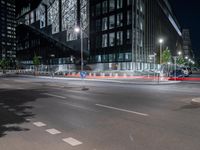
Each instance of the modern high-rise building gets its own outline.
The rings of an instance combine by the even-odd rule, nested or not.
[[[139,70],[148,69],[150,65],[151,61],[150,56],[157,52],[157,61],[158,59],[160,50],[159,39],[163,39],[162,47],[162,51],[167,48],[171,51],[172,55],[175,55],[177,50],[182,50],[182,35],[180,30],[180,26],[176,18],[168,1],[166,0],[92,0],[90,3],[90,37],[93,37],[90,42],[91,44],[91,59],[93,63],[102,63],[105,69],[112,69],[112,67],[117,69],[130,70]]]
[[[176,55],[178,50],[182,50],[182,35],[179,23],[178,22],[168,1],[169,0],[41,0],[37,7],[32,8],[30,4],[22,8],[18,18],[19,25],[18,28],[18,57],[21,62],[22,63],[31,65],[34,54],[41,56],[43,64],[56,64],[54,65],[73,64],[80,61],[80,52],[81,46],[80,41],[80,34],[78,34],[73,30],[76,26],[80,27],[83,32],[83,43],[85,58],[90,65],[94,69],[100,68],[104,70],[116,69],[121,70],[140,70],[149,69],[151,62],[150,56],[155,53],[157,53],[157,61],[158,63],[160,48],[159,39],[163,38],[162,51],[167,48],[171,51],[172,55]]]
[[[16,56],[16,28],[15,11],[15,0],[0,0],[0,59],[3,58],[8,58],[12,60],[12,59],[14,60]]]
[[[47,65],[80,64],[80,41],[80,33],[76,33],[74,30],[76,26],[80,27],[83,32],[84,54],[87,55],[88,53],[88,25],[88,16],[89,11],[88,4],[87,0],[41,0],[38,5],[34,7],[29,3],[28,3],[22,7],[18,14],[18,24],[17,33],[18,37],[17,56],[22,66],[33,65],[33,59],[34,55],[40,56],[42,64]]]
[[[195,58],[194,57],[193,51],[192,48],[192,44],[190,34],[190,30],[188,29],[184,29],[182,30],[183,38],[183,49],[185,57],[187,57],[191,59]]]

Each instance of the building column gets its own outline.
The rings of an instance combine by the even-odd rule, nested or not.
[[[62,29],[62,0],[59,0],[59,30],[61,33]]]
[[[81,6],[80,0],[77,0],[77,26],[80,27],[81,25],[81,7],[80,4]],[[80,33],[78,36],[78,39],[80,39]]]

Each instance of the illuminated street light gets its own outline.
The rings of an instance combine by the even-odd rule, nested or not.
[[[80,31],[80,28],[79,27],[75,27],[74,31],[77,33],[81,32]]]
[[[81,35],[81,72],[83,72],[83,32],[81,28],[79,27],[75,27],[74,30],[76,33],[80,33]]]
[[[159,40],[160,46],[160,66],[162,63],[162,45],[164,41],[161,37]]]
[[[182,53],[180,50],[178,53],[179,57]]]
[[[165,41],[162,39],[163,38],[159,39],[159,43],[161,44]]]

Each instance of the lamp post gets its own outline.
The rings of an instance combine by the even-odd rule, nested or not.
[[[81,70],[80,75],[82,79],[83,83],[82,87],[83,85],[82,90],[87,90],[89,89],[85,87],[84,84],[84,78],[86,77],[86,73],[82,71],[85,69],[83,68],[84,66],[83,51],[83,29],[80,27],[75,27],[74,31],[77,33],[80,33],[81,37]]]
[[[182,52],[180,51],[179,50],[178,55],[181,56]]]
[[[182,52],[180,50],[177,54],[179,55],[177,56],[175,56],[173,57],[175,62],[174,61],[175,65],[175,79],[176,81],[176,76],[177,76],[176,72],[177,68],[177,58],[181,56]]]
[[[73,30],[77,33],[80,33],[81,37],[81,72],[83,72],[83,62],[84,64],[83,59],[83,32],[81,28],[79,27],[77,27]]]
[[[186,65],[189,65],[189,61],[188,63],[189,58],[190,57],[186,56],[185,55]]]
[[[162,63],[162,45],[164,41],[161,37],[159,40],[160,46],[160,66]]]
[[[51,66],[50,67],[51,77],[53,77],[53,59],[55,56],[55,54],[51,54],[50,56],[51,60],[51,65],[50,63]]]

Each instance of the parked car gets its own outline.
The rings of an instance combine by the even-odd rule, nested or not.
[[[187,69],[189,73],[190,76],[192,73],[192,71],[190,67],[187,67]]]
[[[170,72],[169,77],[173,77],[180,78],[186,77],[185,76],[182,70],[172,70],[174,71]]]
[[[189,77],[190,73],[189,75],[189,70],[186,68],[185,67],[181,68],[181,69],[184,75],[184,77]]]

